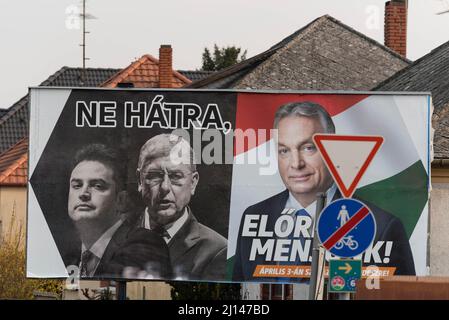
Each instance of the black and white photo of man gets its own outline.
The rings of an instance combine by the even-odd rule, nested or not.
[[[141,228],[136,229],[119,210],[125,196],[123,189],[123,169],[119,164],[118,155],[116,151],[102,144],[90,144],[79,150],[75,156],[74,166],[70,176],[68,203],[68,215],[73,222],[78,232],[82,244],[79,262],[81,278],[106,277],[121,277],[125,266],[144,270],[148,274],[158,277],[170,274],[170,267],[167,246],[161,237],[153,232]]]
[[[195,195],[195,191],[200,178],[195,163],[195,154],[189,143],[181,137],[173,134],[160,134],[148,140],[141,148],[139,158],[137,172],[138,190],[146,207],[138,222],[139,226],[160,233],[168,245],[175,279],[223,279],[225,275],[227,243],[226,239],[215,231],[197,221],[189,205],[191,198]]]

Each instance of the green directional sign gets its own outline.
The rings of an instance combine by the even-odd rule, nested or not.
[[[362,270],[362,264],[361,260],[344,259],[340,260],[329,260],[329,281],[328,292],[346,292],[350,293],[355,292],[356,288],[356,281],[361,278]]]

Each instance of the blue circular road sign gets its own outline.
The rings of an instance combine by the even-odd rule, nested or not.
[[[318,236],[320,241],[326,249],[336,256],[346,258],[354,257],[364,252],[373,242],[376,232],[376,224],[374,216],[372,212],[366,205],[359,201],[351,198],[343,198],[335,201],[329,204],[322,212],[317,222]]]

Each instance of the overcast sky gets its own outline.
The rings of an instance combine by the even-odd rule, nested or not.
[[[87,0],[88,13],[94,15],[97,19],[87,21],[87,27],[90,32],[87,36],[88,67],[104,67],[123,68],[142,55],[148,53],[157,57],[160,44],[172,44],[175,69],[194,70],[201,67],[201,54],[206,46],[210,48],[216,42],[219,46],[235,45],[248,50],[247,58],[258,54],[319,16],[328,14],[383,44],[384,0],[166,0],[162,1],[152,0]],[[28,92],[27,87],[37,85],[63,66],[78,67],[82,65],[81,30],[73,16],[82,2],[78,0],[0,0],[0,108],[7,108]],[[449,39],[449,13],[440,15],[435,14],[449,8],[449,0],[409,0],[408,59],[415,60]]]

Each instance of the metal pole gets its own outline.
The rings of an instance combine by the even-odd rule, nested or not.
[[[85,4],[85,0],[83,0],[83,72],[85,68],[85,33],[85,23],[86,17]]]
[[[116,281],[116,299],[119,300],[126,300],[126,286],[127,282],[125,281]]]
[[[317,234],[317,222],[322,211],[325,205],[326,199],[326,193],[318,193],[317,196],[316,210],[313,234],[313,246],[312,257],[311,274],[309,290],[309,300],[316,300],[316,295],[317,281],[319,262],[319,242]]]
[[[83,41],[82,48],[83,46],[83,58],[82,65],[83,63],[82,76],[83,85],[86,79],[85,61],[86,61],[85,53],[86,45],[86,33],[85,29],[86,15],[86,0],[83,0]]]
[[[351,294],[349,293],[337,293],[337,299],[335,300],[350,300],[351,298]]]

